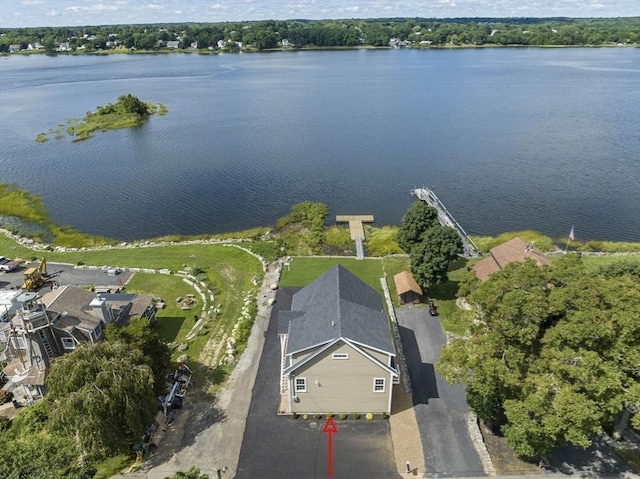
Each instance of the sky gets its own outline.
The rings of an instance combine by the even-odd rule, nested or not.
[[[325,19],[407,17],[441,18],[464,17],[615,17],[640,16],[640,0],[303,0],[0,0],[0,27],[67,26],[124,24],[200,22],[248,21],[274,19]]]

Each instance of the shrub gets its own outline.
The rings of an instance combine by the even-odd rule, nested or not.
[[[298,413],[294,412],[292,413],[291,414],[291,418],[293,419],[297,419],[299,417]]]
[[[340,413],[342,414],[339,414],[339,419],[341,420],[345,420],[347,417],[348,416],[344,413]]]
[[[276,229],[281,230],[288,226],[291,220],[290,216],[287,215],[278,219],[276,222]]]
[[[302,416],[304,420],[307,420],[308,418],[308,416],[309,415],[305,414]]]
[[[366,420],[368,421],[372,421],[374,417],[372,413],[367,413],[365,416]]]
[[[352,416],[352,418],[357,420],[358,419],[360,418],[360,414],[358,413],[353,413]]]
[[[0,405],[10,402],[13,398],[13,393],[9,391],[4,390],[0,390]]]
[[[327,419],[335,417],[334,416],[334,414],[332,413],[326,413],[326,415],[325,415]]]
[[[4,431],[8,429],[10,425],[10,419],[4,416],[0,416],[0,432]]]
[[[370,256],[385,256],[391,254],[401,254],[405,252],[398,246],[396,239],[396,235],[398,228],[393,226],[385,226],[380,228],[367,228],[367,239],[365,243],[365,249]]]
[[[320,418],[322,417],[321,414],[314,414],[313,417],[316,420],[322,419]]]
[[[388,419],[389,416],[388,413],[384,412],[381,413],[381,418],[384,419]]]
[[[350,252],[353,248],[353,243],[350,237],[349,230],[343,227],[334,226],[329,228],[325,232],[325,244],[329,247],[331,247],[341,252],[346,250]]]
[[[206,271],[204,268],[197,266],[193,266],[191,269],[191,274],[194,276],[198,276],[206,273]]]

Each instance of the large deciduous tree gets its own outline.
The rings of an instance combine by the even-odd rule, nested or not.
[[[466,384],[469,404],[479,417],[495,428],[501,428],[507,441],[518,455],[529,457],[547,454],[554,446],[568,444],[586,447],[603,428],[610,430],[622,410],[631,413],[633,425],[640,426],[640,291],[637,287],[637,279],[626,269],[606,269],[606,275],[587,271],[580,258],[573,256],[560,259],[553,267],[537,267],[531,260],[523,264],[513,263],[490,277],[486,282],[473,285],[468,300],[476,308],[467,339],[455,339],[443,349],[437,368],[449,383]]]
[[[437,210],[424,202],[417,199],[408,209],[403,217],[396,238],[398,245],[406,252],[410,254],[411,270],[417,282],[424,287],[447,280],[447,274],[450,262],[456,258],[462,251],[462,243],[460,238],[452,228],[444,227],[439,224]]]
[[[460,238],[456,232],[451,228],[436,225],[426,230],[422,236],[422,241],[414,246],[410,253],[410,258],[411,270],[415,278],[418,283],[425,286],[446,281],[450,262],[456,259],[462,251],[462,243]]]
[[[413,247],[422,242],[423,236],[426,231],[438,224],[437,210],[422,201],[417,200],[412,203],[403,216],[400,227],[397,234],[397,243],[406,253],[410,253]]]
[[[164,378],[170,366],[171,355],[168,347],[161,339],[157,331],[152,324],[150,324],[146,318],[135,318],[130,321],[128,325],[121,327],[110,324],[105,331],[105,336],[108,342],[123,342],[130,345],[135,349],[143,353],[145,362],[153,371],[155,391],[159,395],[163,393],[165,388]]]
[[[49,391],[47,399],[53,403],[50,418],[56,428],[74,438],[81,453],[101,457],[107,454],[127,451],[150,423],[158,409],[154,388],[153,374],[142,352],[122,342],[82,345],[71,354],[53,360],[47,383]]]

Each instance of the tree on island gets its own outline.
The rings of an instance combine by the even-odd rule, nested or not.
[[[39,142],[44,142],[48,140],[50,135],[54,135],[57,140],[63,138],[65,132],[74,138],[74,141],[81,141],[92,137],[94,132],[134,127],[140,125],[150,116],[154,114],[165,115],[168,111],[165,105],[161,104],[146,103],[133,95],[128,94],[119,96],[117,102],[97,107],[96,112],[89,112],[81,119],[71,119],[67,121],[66,128],[60,127],[50,130],[46,133],[39,133],[35,140]]]
[[[141,117],[149,116],[151,112],[147,104],[142,101],[138,98],[130,94],[125,95],[118,96],[118,101],[114,104],[111,103],[105,106],[98,106],[96,113],[98,115],[107,115],[116,113],[125,114],[134,114]]]
[[[408,209],[403,217],[396,238],[398,244],[404,251],[410,255],[410,268],[417,282],[425,289],[430,285],[446,281],[449,265],[462,251],[462,243],[460,238],[452,228],[441,226],[438,221],[437,210],[420,200],[416,200]]]
[[[578,255],[561,258],[553,267],[537,267],[533,261],[510,264],[481,284],[475,279],[466,285],[469,303],[475,306],[467,337],[452,340],[443,350],[436,369],[450,384],[464,384],[471,409],[492,429],[503,433],[507,442],[519,456],[530,458],[548,454],[555,446],[570,444],[586,448],[602,430],[612,433],[623,428],[630,416],[634,428],[640,428],[640,308],[640,292],[634,270],[622,268],[615,273],[610,269],[595,273],[588,270]]]

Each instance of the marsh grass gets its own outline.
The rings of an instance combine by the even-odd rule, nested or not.
[[[488,253],[490,249],[503,243],[517,236],[528,243],[534,243],[536,248],[544,252],[549,252],[556,249],[553,240],[549,237],[535,231],[529,230],[523,230],[525,231],[513,232],[505,232],[495,237],[483,236],[471,236],[472,241],[473,241],[482,253]]]
[[[366,253],[371,256],[384,256],[394,254],[404,254],[404,252],[398,245],[396,241],[396,235],[399,228],[394,226],[370,227],[365,225],[366,237],[364,245]]]

